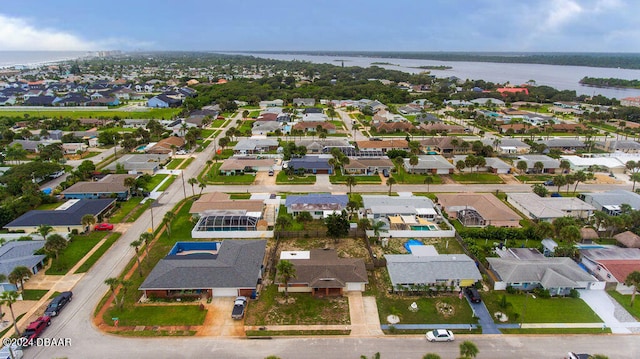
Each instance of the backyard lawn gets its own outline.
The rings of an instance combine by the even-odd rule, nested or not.
[[[76,264],[99,242],[109,233],[107,232],[91,232],[87,234],[73,236],[68,245],[59,255],[57,259],[53,259],[50,268],[46,270],[46,275],[61,275],[65,274]]]
[[[481,292],[481,296],[491,314],[499,311],[507,314],[509,323],[598,323],[602,321],[592,309],[582,300],[578,298],[551,298],[545,299],[522,294],[509,294],[504,291],[494,291],[490,292]],[[506,308],[500,306],[501,299],[504,294],[508,304]]]
[[[276,180],[276,184],[280,185],[283,184],[315,184],[316,180],[316,175],[306,175],[302,176],[294,175],[290,177],[283,171],[280,171],[277,175]]]
[[[268,285],[260,294],[260,299],[249,303],[245,321],[245,325],[278,325],[291,324],[289,325],[349,324],[350,322],[348,299],[345,297],[334,297],[318,298],[313,296],[309,293],[289,293],[289,299],[285,301],[284,293],[278,293],[276,285]]]
[[[453,180],[460,183],[467,184],[479,183],[480,184],[499,184],[504,183],[500,177],[496,174],[484,173],[463,173],[461,174],[452,174],[450,175]]]

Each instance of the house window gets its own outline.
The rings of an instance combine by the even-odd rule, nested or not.
[[[316,211],[315,210],[314,215],[321,215],[324,213],[321,211]]]

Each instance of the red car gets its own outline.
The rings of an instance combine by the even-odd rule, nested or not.
[[[97,224],[94,229],[97,231],[110,231],[114,229],[114,225],[109,223],[99,223],[101,224]]]
[[[48,316],[42,316],[37,319],[29,324],[29,325],[25,330],[22,336],[22,346],[29,346],[33,344],[35,339],[39,337],[42,332],[51,324],[51,318]]]

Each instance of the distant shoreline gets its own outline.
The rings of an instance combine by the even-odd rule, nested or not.
[[[58,64],[59,63],[71,61],[95,56],[96,52],[88,51],[0,51],[0,69],[26,69]]]

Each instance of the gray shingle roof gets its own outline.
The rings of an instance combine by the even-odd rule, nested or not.
[[[31,227],[43,224],[54,226],[59,226],[80,225],[82,216],[89,214],[96,215],[101,213],[115,201],[115,199],[82,199],[65,210],[32,210],[19,217],[4,227]]]
[[[44,241],[36,240],[32,241],[13,241],[5,243],[0,249],[0,274],[8,275],[16,266],[25,266],[28,268],[32,268],[40,262],[47,256],[43,255],[34,255],[34,252],[44,247]]]
[[[157,264],[139,288],[141,290],[151,290],[155,289],[164,290],[224,288],[252,288],[256,286],[265,254],[266,240],[224,240],[217,254],[168,255]]]
[[[507,283],[530,282],[540,282],[545,288],[558,287],[569,287],[576,286],[575,282],[582,281],[592,281],[596,280],[592,276],[582,269],[572,260],[566,257],[552,257],[542,259],[522,260],[511,258],[486,258],[491,267],[501,280]],[[554,271],[551,273],[546,273],[549,271]]]
[[[312,194],[300,195],[289,195],[285,201],[285,205],[287,208],[291,208],[297,211],[304,210],[312,211],[315,210],[340,210],[346,208],[348,197],[347,195],[337,195],[322,193],[310,193]]]
[[[394,286],[398,284],[423,284],[436,283],[437,280],[444,280],[469,279],[478,280],[482,279],[481,275],[474,261],[464,254],[452,254],[450,255],[424,256],[406,255],[385,255],[387,262],[387,267],[391,281]]]

